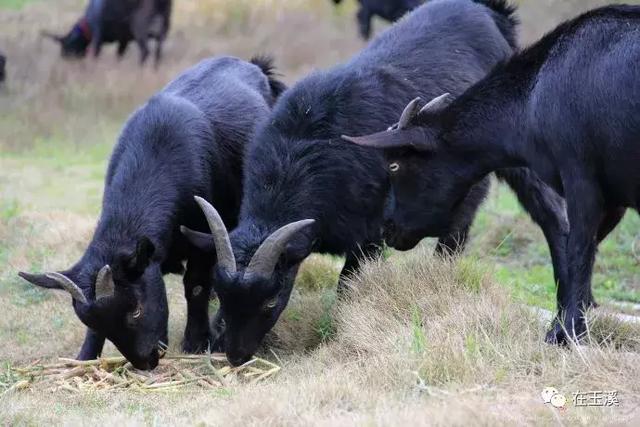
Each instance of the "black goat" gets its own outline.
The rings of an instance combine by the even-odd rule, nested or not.
[[[178,230],[181,223],[197,229],[206,229],[205,219],[192,198],[197,195],[211,199],[220,212],[225,223],[232,228],[236,223],[241,199],[241,175],[243,150],[257,122],[266,117],[277,93],[283,89],[280,83],[271,79],[271,66],[269,60],[257,59],[250,63],[231,57],[220,57],[205,60],[183,73],[133,114],[127,122],[112,155],[107,174],[101,216],[92,240],[80,261],[67,271],[39,275],[20,273],[21,277],[36,285],[46,288],[67,290],[72,296],[75,313],[89,328],[78,359],[94,359],[101,353],[105,338],[113,342],[126,358],[140,369],[153,369],[158,363],[158,343],[167,344],[167,305],[163,274],[184,272],[184,282],[188,313],[183,349],[188,352],[199,352],[208,349],[210,337],[208,311],[212,257],[193,248]],[[186,273],[182,263],[186,259]]]
[[[566,199],[569,228],[565,259],[560,267],[567,277],[559,283],[557,292],[558,316],[546,338],[548,342],[565,343],[580,337],[586,330],[584,311],[591,303],[591,276],[597,245],[617,224],[628,207],[640,209],[640,147],[638,132],[640,125],[637,108],[640,97],[640,73],[636,65],[640,52],[640,6],[612,6],[593,10],[561,25],[538,42],[495,70],[452,102],[445,96],[432,103],[408,122],[405,128],[358,139],[358,143],[387,148],[389,153],[404,150],[408,159],[430,158],[418,175],[420,180],[419,198],[429,201],[429,208],[419,216],[425,228],[435,235],[446,223],[456,205],[472,185],[492,171],[515,166],[527,166]]]
[[[149,54],[148,39],[156,39],[155,60],[156,66],[160,62],[162,54],[162,46],[170,27],[170,20],[172,5],[172,0],[90,0],[83,17],[78,21],[67,35],[61,36],[44,31],[41,34],[60,43],[62,57],[84,57],[90,45],[95,56],[99,56],[103,43],[118,42],[117,55],[122,58],[130,41],[135,40],[140,49],[140,61],[144,64]]]
[[[495,64],[511,55],[515,28],[512,12],[502,1],[436,0],[419,8],[381,35],[348,63],[309,76],[284,93],[277,103],[269,119],[262,124],[248,149],[244,179],[244,194],[239,225],[230,236],[231,248],[223,226],[212,219],[217,236],[218,264],[213,285],[222,305],[215,322],[227,324],[223,345],[232,364],[241,364],[254,353],[266,333],[272,328],[288,301],[299,264],[312,251],[347,255],[341,277],[356,270],[362,258],[374,256],[379,252],[382,241],[383,212],[389,186],[387,170],[382,153],[342,142],[340,134],[381,129],[382,124],[413,96],[414,91],[424,94],[439,93],[445,88],[458,94],[488,73]],[[483,181],[467,194],[455,223],[442,235],[439,250],[455,251],[472,218],[464,212],[474,212],[486,192],[487,183]]]
[[[358,0],[360,5],[359,9],[356,16],[361,36],[366,40],[370,39],[371,31],[371,20],[375,15],[390,22],[395,22],[407,13],[421,5],[425,0]],[[334,4],[339,4],[343,0],[333,0]]]

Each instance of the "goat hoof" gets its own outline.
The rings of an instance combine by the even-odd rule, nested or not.
[[[182,345],[182,352],[189,354],[200,354],[205,352],[209,344],[208,339],[204,342],[196,342],[184,341]]]
[[[586,329],[583,318],[578,318],[571,322],[575,327],[572,328],[563,325],[559,320],[555,320],[551,329],[547,333],[545,339],[546,343],[554,345],[566,346],[570,343],[577,343],[584,336]]]
[[[200,354],[206,352],[210,349],[212,341],[210,334],[206,331],[207,332],[196,334],[188,334],[191,336],[186,336],[186,333],[182,345],[182,352],[189,354]]]
[[[211,352],[216,352],[223,353],[225,352],[224,345],[224,335],[219,335],[219,336],[215,338],[212,342],[213,342],[211,346]]]
[[[546,333],[545,341],[547,344],[563,346],[567,344],[567,337],[561,325],[556,321],[551,329]]]

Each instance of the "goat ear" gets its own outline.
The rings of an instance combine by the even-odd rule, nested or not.
[[[134,252],[125,257],[124,264],[125,271],[129,275],[138,277],[138,276],[142,275],[150,263],[155,250],[155,246],[147,237],[143,237],[138,240]]]
[[[352,143],[362,146],[382,149],[409,148],[419,151],[435,151],[436,145],[431,137],[429,137],[429,133],[424,129],[420,127],[412,127],[408,129],[391,129],[386,131],[380,132],[365,136],[358,137],[342,136],[343,139]]]
[[[211,234],[199,232],[191,229],[185,226],[181,226],[180,229],[181,232],[191,245],[204,252],[210,254],[216,254],[215,242]]]
[[[304,238],[299,238],[295,239],[288,244],[285,250],[283,259],[287,266],[291,266],[299,264],[311,254],[314,243],[315,242],[311,241],[305,236]]]
[[[42,37],[50,39],[59,43],[63,43],[64,39],[64,37],[52,33],[48,31],[43,30],[39,33]]]

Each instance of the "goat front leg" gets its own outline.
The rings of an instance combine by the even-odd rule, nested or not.
[[[571,341],[576,341],[586,332],[585,311],[591,303],[591,279],[597,246],[596,239],[604,211],[602,194],[596,180],[591,177],[583,175],[570,175],[563,178],[563,184],[567,198],[567,210],[570,228],[567,244],[568,282],[560,285],[557,293],[558,315],[551,330],[547,333],[546,341],[550,343],[565,344]]]
[[[378,257],[382,252],[382,242],[377,242],[375,243],[367,243],[360,247],[347,253],[345,263],[340,273],[337,291],[339,296],[344,294],[347,288],[345,281],[350,275],[357,273],[363,261]]]
[[[211,290],[211,283],[210,266],[208,262],[197,257],[193,257],[188,259],[187,268],[183,280],[185,293],[185,297],[187,302],[187,320],[182,348],[185,353],[201,353],[207,351],[211,343],[211,335],[209,327],[208,308]]]
[[[453,212],[450,230],[447,235],[440,237],[436,246],[435,251],[436,256],[446,258],[461,254],[465,248],[468,238],[469,231],[475,218],[477,212],[482,203],[485,199],[490,189],[490,180],[488,177],[473,186],[465,197],[464,201],[460,203],[458,208]]]
[[[514,168],[502,170],[496,173],[499,179],[503,180],[509,185],[516,195],[519,202],[531,218],[541,229],[547,242],[552,262],[555,286],[563,289],[568,281],[568,267],[566,250],[569,231],[569,224],[567,216],[565,200],[546,184],[532,171],[526,168]]]
[[[212,333],[211,352],[224,352],[225,330],[226,326],[223,317],[223,313],[221,309],[219,309],[212,319],[210,324],[210,328]]]
[[[89,328],[87,328],[84,341],[78,354],[76,358],[78,360],[92,360],[96,359],[101,355],[104,345],[105,341],[105,337],[99,334],[93,330]]]
[[[451,257],[458,255],[464,250],[468,239],[469,225],[460,230],[451,233],[446,236],[439,239],[435,249],[435,254],[440,257],[445,259]]]

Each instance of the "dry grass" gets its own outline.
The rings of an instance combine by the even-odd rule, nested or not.
[[[314,256],[304,263],[291,303],[271,335],[261,356],[283,368],[278,374],[258,383],[242,381],[207,390],[197,384],[185,384],[169,393],[150,394],[130,389],[103,390],[93,387],[77,392],[33,387],[18,391],[21,376],[14,369],[34,363],[55,365],[60,357],[73,357],[82,342],[84,328],[74,315],[67,294],[37,290],[17,279],[16,271],[66,268],[80,256],[92,232],[99,207],[106,160],[126,115],[179,72],[203,57],[216,54],[231,54],[247,58],[256,53],[273,53],[285,80],[291,83],[312,69],[342,61],[363,46],[353,24],[353,0],[336,11],[329,0],[178,0],[164,65],[157,71],[138,68],[135,45],[123,62],[117,62],[111,46],[98,61],[71,63],[60,61],[57,50],[36,35],[41,28],[66,29],[75,19],[85,0],[34,1],[20,10],[0,10],[0,46],[9,56],[8,84],[0,93],[0,385],[0,425],[62,424],[73,425],[203,424],[212,425],[385,425],[639,424],[640,333],[637,328],[603,316],[593,321],[590,345],[571,349],[552,348],[542,343],[545,327],[533,312],[495,282],[487,253],[499,252],[508,268],[531,265],[531,253],[518,251],[541,236],[523,217],[504,213],[479,231],[470,251],[483,259],[464,258],[460,263],[437,262],[425,248],[406,254],[392,254],[388,262],[372,261],[353,282],[352,297],[336,302],[334,287],[341,264],[337,258]],[[570,399],[573,391],[618,390],[621,405],[613,408],[569,408],[561,412],[543,404],[538,393],[546,386],[555,386]],[[523,3],[524,37],[529,41],[570,12],[568,2],[535,0]],[[186,312],[179,278],[168,277],[170,354],[178,354]],[[105,357],[118,357],[117,351],[108,344]],[[570,4],[572,13],[593,3]],[[161,379],[165,370],[152,374]]]
[[[278,425],[401,425],[468,424],[471,417],[479,425],[530,424],[554,421],[556,415],[569,423],[589,420],[595,425],[619,417],[640,415],[619,410],[588,410],[573,407],[556,414],[541,403],[539,393],[545,386],[554,385],[567,395],[577,390],[616,389],[625,399],[625,411],[636,410],[639,400],[637,383],[640,336],[637,328],[619,347],[597,343],[571,350],[550,347],[540,342],[544,327],[526,307],[515,305],[475,261],[467,260],[461,263],[440,263],[422,250],[406,256],[393,258],[391,262],[373,261],[353,281],[351,298],[337,303],[334,314],[336,334],[332,341],[285,365],[282,375],[272,382],[253,389],[244,390],[224,408],[211,410],[208,416],[221,424],[242,425],[264,423]],[[603,323],[598,326],[612,336],[619,336],[619,327]]]

